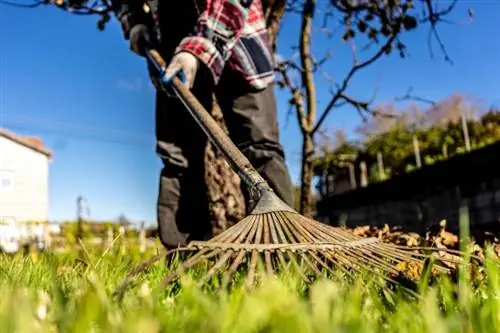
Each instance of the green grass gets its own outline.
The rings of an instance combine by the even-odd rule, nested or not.
[[[392,296],[372,286],[359,283],[350,284],[328,280],[317,281],[307,289],[293,276],[280,276],[266,280],[252,292],[239,287],[229,293],[214,290],[206,291],[194,287],[194,280],[188,276],[183,279],[181,291],[155,289],[167,271],[162,260],[146,273],[138,277],[138,283],[124,295],[121,303],[112,297],[112,292],[136,263],[141,259],[137,254],[130,255],[111,252],[87,254],[87,266],[77,262],[72,254],[49,254],[6,256],[0,255],[0,332],[173,332],[284,332],[288,333],[327,332],[419,332],[498,332],[500,325],[500,301],[499,296],[500,276],[496,261],[486,266],[486,279],[473,287],[467,274],[461,274],[457,287],[447,279],[424,289],[422,299],[418,300],[399,294]]]

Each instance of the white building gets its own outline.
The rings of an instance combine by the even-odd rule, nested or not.
[[[52,156],[50,151],[44,146],[42,141],[35,137],[23,137],[0,127],[0,222],[9,220],[10,221],[23,222],[27,221],[38,222],[44,222],[48,220],[49,196],[49,166]]]

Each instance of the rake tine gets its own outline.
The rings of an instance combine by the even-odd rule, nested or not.
[[[250,271],[247,278],[247,286],[249,287],[254,284],[253,283],[256,268],[258,259],[258,252],[255,250],[252,251],[250,266]],[[260,217],[257,222],[258,228],[254,241],[254,244],[260,244],[261,242],[263,227],[264,223],[262,219]]]
[[[206,274],[203,279],[199,282],[198,287],[200,287],[204,284],[209,281],[212,276],[226,263],[233,254],[233,252],[231,251],[227,251],[218,261]]]
[[[254,238],[256,234],[260,224],[260,220],[257,218],[255,218],[253,223],[252,230],[249,234],[245,241],[245,243],[250,244],[252,240],[252,238]],[[237,261],[235,260],[236,265],[235,266],[231,271],[234,272],[237,268],[241,262],[245,255],[245,252],[243,251],[242,250],[243,254],[236,259],[241,258]]]
[[[281,231],[278,227],[275,215],[269,215],[270,219],[271,220],[269,224],[271,229],[271,234],[273,237],[273,243],[288,243],[285,238]],[[309,284],[310,280],[301,270],[298,264],[293,256],[287,251],[284,252],[290,260],[293,266],[294,266],[298,273],[305,282]],[[285,261],[284,254],[278,251],[278,257],[282,264],[282,265],[287,266]],[[278,241],[280,237],[283,242]]]
[[[303,235],[301,241],[306,241],[304,237],[310,236],[309,237],[309,238],[316,239],[322,241],[328,241],[328,239],[325,239],[326,237],[320,233],[319,237],[315,237],[313,233],[314,231],[318,231],[314,229],[316,228],[312,228],[309,230],[306,229],[302,226],[296,221],[289,219],[289,221],[298,231],[300,233]],[[324,267],[325,263],[324,262],[320,260],[321,263]],[[349,251],[349,247],[344,250]],[[320,259],[316,257],[318,261]]]
[[[326,253],[322,253],[322,254],[325,258],[325,259],[333,264],[333,266],[338,268],[346,274],[352,279],[355,280],[355,278],[353,274],[346,268],[345,268],[343,264],[339,263],[331,254]]]
[[[223,277],[223,281],[222,284],[224,289],[226,289],[229,283],[230,279],[237,269],[238,267],[241,263],[245,255],[245,251],[244,250],[240,250],[238,254],[230,267],[226,273]]]
[[[374,251],[369,248],[372,247],[380,249],[382,248],[376,244],[367,245],[365,249],[361,249],[357,250],[364,253],[365,257],[361,256],[356,252],[350,249],[346,249],[346,252],[350,252],[351,256],[355,256],[362,259],[363,262],[368,262],[372,265],[388,272],[397,273],[397,270],[392,267],[385,261],[378,257],[374,255]],[[299,224],[292,220],[289,221],[295,225]],[[311,232],[315,229],[317,228],[311,228]],[[338,237],[341,238],[348,238],[346,237]],[[395,256],[393,259],[397,259]],[[363,265],[365,268],[367,266]]]
[[[373,255],[369,249],[372,244],[366,245],[366,249],[361,248],[360,251],[364,253],[374,260],[371,263],[373,266],[380,268],[384,270],[384,268],[390,272],[397,273],[397,271],[392,267],[388,265],[379,258]],[[342,250],[343,251],[350,253],[348,261],[352,261],[353,257],[361,260],[361,262],[357,261],[363,268],[368,269],[368,266],[366,266],[366,262],[370,263],[368,259],[361,254],[348,247],[347,247]],[[321,240],[326,240],[324,234],[323,236]],[[381,265],[376,265],[377,261]],[[377,246],[374,243],[373,246]]]
[[[125,278],[119,285],[115,290],[116,291],[112,294],[120,300],[122,299],[124,294],[126,290],[130,285],[134,278],[139,274],[145,270],[150,266],[159,260],[172,253],[176,252],[185,251],[189,248],[179,248],[177,249],[173,249],[165,252],[165,253],[157,255],[137,265]]]
[[[373,253],[368,251],[367,249],[363,249],[362,251],[363,253],[358,255],[365,264],[366,262],[370,263],[376,268],[377,268],[391,272],[396,272],[396,269],[395,269],[390,265],[386,262],[385,262],[380,258],[376,257]],[[369,247],[370,245],[366,246]]]
[[[299,230],[296,235],[293,232],[283,221],[287,218],[282,215],[284,214],[278,214],[282,217],[278,220],[285,234],[291,239],[295,238],[299,240],[299,242],[307,242],[307,239],[301,235]],[[311,270],[319,276],[321,273],[309,260],[305,254],[301,254],[302,258],[311,269]]]
[[[270,216],[266,214],[267,218],[268,216],[267,223],[270,230],[272,241],[275,245],[281,243],[279,239],[278,235],[276,231],[276,227],[274,221],[271,220],[274,220]],[[277,252],[278,259],[282,265],[283,267],[287,267],[286,262],[284,256],[281,252]]]
[[[252,253],[251,258],[249,271],[247,277],[247,283],[246,281],[247,288],[249,288],[253,285],[256,272],[256,268],[258,259],[258,252],[255,250],[253,250]]]
[[[201,254],[196,256],[197,257],[190,260],[186,261],[182,266],[173,273],[165,277],[161,284],[161,287],[164,287],[175,280],[176,279],[181,275],[181,273],[187,269],[192,267],[203,260],[204,259],[209,259],[215,256],[221,252],[223,252],[220,250],[213,250],[206,255]],[[202,253],[201,251],[197,254]]]
[[[260,217],[257,221],[257,231],[255,235],[254,244],[260,244],[261,242],[263,230],[264,224],[263,220]]]
[[[394,279],[388,276],[382,274],[376,270],[370,270],[371,274],[373,274],[387,281],[392,283],[394,285],[398,285],[413,296],[420,298],[420,296],[411,289],[407,287],[403,286],[402,286]],[[350,268],[356,271],[360,274],[364,273],[356,267],[352,266]],[[353,280],[356,280],[356,278],[344,268],[340,265],[350,276]],[[385,287],[383,286],[385,285],[378,281],[376,281],[377,285],[381,286],[379,287]],[[330,261],[333,261],[333,258],[331,256],[327,256]]]
[[[274,223],[272,225],[275,229],[278,235],[283,241],[283,243],[287,243],[290,244],[287,240],[287,239],[282,229],[277,226],[281,226],[281,222],[279,218],[279,215],[271,215],[271,219],[272,219]],[[285,251],[285,253],[292,263],[292,264],[296,269],[298,273],[302,276],[306,283],[310,283],[310,280],[302,271],[299,264],[296,259],[294,255],[289,251]]]
[[[372,270],[372,268],[378,268],[383,270],[384,269],[382,265],[377,265],[378,261],[375,257],[371,262],[367,257],[367,256],[362,253],[359,253],[352,250],[348,250],[350,253],[349,260],[352,256],[358,259],[357,264],[362,268],[366,270]],[[389,266],[387,266],[387,268],[394,272],[395,272],[395,269]],[[366,250],[360,250],[364,252]]]
[[[304,238],[308,236],[314,239],[314,235],[312,235],[310,231],[307,230],[298,223],[296,221],[289,219],[289,222],[294,226],[295,226],[299,233],[303,234],[305,236],[301,237],[300,241],[304,242],[308,241]],[[371,256],[373,260],[377,261],[386,266],[384,267],[391,270],[394,269],[381,261],[381,260],[370,254],[367,254]],[[326,242],[326,239],[320,239],[325,237],[318,237],[320,241],[321,240],[325,240]],[[285,214],[279,213],[283,216]],[[311,228],[311,231],[315,229]]]
[[[266,244],[270,244],[270,232],[268,223],[269,223],[268,219],[268,215],[267,214],[263,216],[264,222],[263,220],[264,230],[264,243]],[[269,276],[273,275],[273,271],[271,259],[271,255],[269,251],[265,251],[264,253],[266,269],[267,273]]]
[[[208,259],[213,257],[223,251],[219,249],[213,250],[213,252],[206,256],[204,256],[206,252],[211,250],[208,248],[202,248],[198,253],[184,263],[183,265],[170,275],[166,276],[162,283],[162,287],[168,284],[180,276],[181,272],[195,265],[200,262],[203,258]],[[226,241],[230,242],[235,240],[239,241],[246,236],[250,229],[253,227],[255,219],[253,218],[249,218],[246,224],[232,226],[237,230],[241,230],[240,233],[231,232],[220,234],[216,237],[212,239],[212,242],[219,240]]]
[[[222,233],[206,242],[232,242],[237,241],[243,237],[248,233],[252,226],[255,219],[253,216],[249,216],[238,223],[232,226],[231,228],[227,229],[227,232]]]
[[[319,265],[327,270],[330,274],[335,275],[335,274],[334,270],[329,267],[326,262],[325,262],[318,256],[313,253],[309,254],[311,255],[312,259],[316,261]]]
[[[458,256],[462,254],[463,256],[463,251],[453,249],[445,248],[432,247],[418,246],[413,247],[397,245],[391,245],[395,247],[400,251],[405,252],[402,250],[417,250],[428,251],[437,252],[441,251],[456,255]],[[475,259],[481,262],[483,262],[486,260],[476,255],[472,254],[469,257]],[[412,255],[425,257],[425,255],[418,253],[417,253],[412,254]]]
[[[389,246],[389,244],[384,244],[384,246],[377,246],[377,249],[379,253],[384,253],[385,255],[393,257],[394,259],[398,259],[401,261],[413,261],[423,265],[425,261],[420,258],[424,257],[425,258],[424,254],[419,258],[415,258],[413,252],[412,254],[401,252],[403,251],[398,251],[397,249],[393,250],[389,250],[388,248],[393,246]],[[437,269],[441,270],[444,273],[448,273],[450,269],[440,266]]]
[[[254,237],[257,231],[259,224],[259,220],[256,218],[254,218],[249,221],[248,227],[251,230],[247,234],[241,233],[236,240],[237,242],[243,240],[241,239],[246,238],[246,243],[250,243],[252,238]],[[228,251],[227,254],[222,257],[215,266],[212,267],[200,284],[201,285],[208,281],[223,265],[230,258],[233,253],[232,251]]]
[[[309,251],[306,252],[302,254],[303,259],[306,263],[311,269],[318,277],[322,275],[320,270],[319,270],[317,266],[314,265],[308,257],[307,255]]]

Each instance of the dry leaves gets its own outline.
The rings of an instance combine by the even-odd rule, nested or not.
[[[424,236],[414,232],[405,232],[402,227],[389,227],[387,224],[382,227],[368,226],[359,226],[349,230],[354,234],[363,237],[377,237],[387,243],[411,247],[421,246],[422,247],[433,247],[458,250],[460,241],[459,236],[447,230],[446,220],[442,220],[439,224],[431,227],[426,231]],[[500,258],[500,240],[496,237],[494,232],[489,231],[487,226],[481,226],[482,228],[478,227],[472,228],[471,233],[472,237],[473,255],[481,258],[485,258],[484,245],[489,243],[494,245],[495,252]],[[395,267],[404,277],[415,280],[420,278],[423,270],[423,264],[416,262],[400,262]],[[435,254],[439,258],[454,262],[453,264],[442,260],[449,268],[455,269],[461,261],[460,257],[445,251],[439,251]],[[482,279],[482,274],[475,265],[471,265],[471,272],[477,279]],[[438,274],[438,271],[433,268],[431,274],[432,275]]]

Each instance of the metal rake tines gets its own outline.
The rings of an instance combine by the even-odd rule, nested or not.
[[[185,261],[177,270],[166,277],[162,285],[167,285],[179,277],[181,273],[206,260],[213,264],[199,283],[202,285],[217,275],[222,278],[224,288],[235,273],[247,263],[247,284],[253,284],[260,260],[268,274],[273,274],[290,264],[305,281],[310,282],[309,276],[323,276],[334,273],[335,269],[354,279],[354,273],[368,272],[383,277],[386,281],[396,282],[391,278],[400,276],[402,272],[398,265],[403,267],[414,266],[423,268],[429,258],[438,259],[433,267],[433,271],[448,274],[453,270],[442,262],[458,264],[457,258],[445,258],[436,254],[428,255],[417,252],[418,248],[414,249],[385,243],[376,238],[365,238],[357,236],[341,228],[329,226],[292,212],[275,212],[271,213],[250,215],[218,236],[206,242],[191,242],[187,247],[199,251],[193,257]],[[425,248],[431,252],[450,251],[438,248]]]
[[[201,287],[215,278],[222,282],[221,287],[226,288],[237,277],[245,277],[247,285],[252,285],[263,274],[274,275],[280,272],[292,272],[298,275],[308,284],[314,277],[337,277],[355,280],[367,272],[373,277],[379,277],[378,281],[382,285],[384,281],[397,285],[408,280],[408,275],[418,274],[410,279],[418,279],[430,260],[432,272],[436,274],[452,274],[461,262],[462,252],[450,249],[433,247],[407,247],[384,242],[377,238],[365,238],[339,227],[334,227],[312,220],[294,212],[279,211],[260,214],[252,214],[210,240],[202,242],[194,241],[187,246],[167,253],[185,251],[193,253],[191,257],[180,263],[178,268],[167,275],[159,287],[164,287],[178,279],[184,273],[205,262],[202,272],[206,272],[198,282]],[[140,265],[129,275],[118,289],[116,294],[122,294],[130,283],[131,279],[159,259],[160,255],[145,264]],[[472,256],[479,261],[483,261],[478,256]]]
[[[365,238],[357,240],[333,243],[332,242],[314,243],[295,243],[291,244],[287,243],[273,244],[257,244],[235,243],[223,243],[195,241],[191,242],[189,246],[199,250],[205,248],[205,247],[222,249],[227,250],[257,250],[258,252],[269,251],[288,250],[294,252],[298,251],[325,250],[329,250],[340,249],[348,247],[358,247],[379,242],[378,238],[373,237],[369,238]]]

